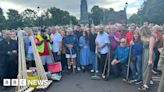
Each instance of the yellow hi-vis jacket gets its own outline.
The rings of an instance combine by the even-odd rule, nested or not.
[[[44,46],[45,48],[44,43],[44,41],[41,45],[37,45],[37,49],[39,53],[43,53],[44,51]],[[42,36],[41,35],[37,35],[36,37],[39,41],[40,42],[44,40]],[[51,50],[52,50],[51,44],[48,42],[47,43],[50,51]],[[47,33],[46,35],[48,39],[49,41],[50,39],[50,37]]]

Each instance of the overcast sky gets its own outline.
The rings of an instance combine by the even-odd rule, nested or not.
[[[28,8],[32,9],[37,10],[37,6],[40,6],[41,10],[45,10],[46,9],[54,6],[63,10],[66,10],[70,12],[70,14],[75,16],[79,18],[80,14],[80,1],[82,0],[0,0],[0,7],[2,7],[3,8],[5,13],[6,13],[8,9],[15,9],[19,11],[20,12],[21,12],[27,8]],[[137,13],[138,7],[139,9],[142,4],[144,0],[86,0],[88,1],[88,5],[89,11],[88,9],[89,13],[91,9],[94,5],[99,5],[100,7],[107,8],[114,8],[114,10],[118,11],[123,9],[125,5],[126,2],[128,2],[128,6],[127,11],[128,15],[130,15],[134,13]]]

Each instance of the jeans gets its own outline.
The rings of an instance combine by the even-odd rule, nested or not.
[[[95,52],[91,51],[90,54],[90,61],[92,65],[92,68],[91,69],[95,71],[97,70],[97,66],[96,61],[97,63],[96,59],[96,55]]]
[[[156,69],[157,69],[159,60],[160,58],[160,53],[158,49],[159,48],[154,48],[155,58],[153,68]]]
[[[77,51],[77,55],[76,60],[77,58],[76,63],[77,68],[78,67],[82,66],[80,64],[80,51],[81,50]]]
[[[137,76],[137,80],[141,81],[142,79],[142,56],[140,55],[138,56],[136,56],[136,61],[131,61],[130,65],[131,73],[131,79],[136,79],[136,71],[138,75]]]
[[[61,55],[57,55],[58,52],[53,52],[53,56],[55,61],[52,62],[61,62]]]

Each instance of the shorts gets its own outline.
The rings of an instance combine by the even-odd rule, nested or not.
[[[76,58],[76,54],[73,54],[71,57],[71,54],[66,54],[66,58]]]
[[[43,65],[48,64],[52,63],[51,62],[51,58],[50,55],[45,55],[47,56],[41,56],[42,63]]]

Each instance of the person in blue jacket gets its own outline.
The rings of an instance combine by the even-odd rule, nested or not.
[[[72,28],[68,28],[67,30],[66,28],[67,34],[68,35],[64,37],[63,42],[63,43],[66,48],[66,55],[68,67],[68,69],[71,69],[71,62],[74,69],[76,68],[76,64],[77,50],[76,52],[78,44],[78,40],[77,35],[76,37],[73,33],[73,29]]]
[[[117,78],[118,77],[122,76],[124,78],[126,75],[127,67],[126,66],[128,62],[129,47],[127,45],[127,40],[125,38],[121,38],[120,43],[119,47],[118,45],[115,51],[115,56],[113,61],[112,62],[113,77]]]
[[[131,72],[131,82],[130,80],[131,83],[135,82],[137,84],[142,83],[142,56],[143,48],[143,44],[140,38],[139,32],[135,31],[137,32],[134,32],[134,37],[132,41],[129,43],[132,45],[132,49],[131,62],[130,66]]]

